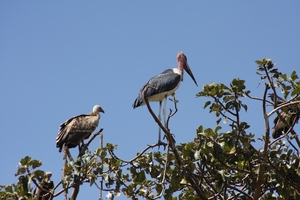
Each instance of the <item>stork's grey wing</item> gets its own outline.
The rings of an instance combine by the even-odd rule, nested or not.
[[[143,104],[145,91],[146,91],[146,97],[150,97],[164,92],[173,90],[179,83],[181,81],[181,77],[180,74],[174,73],[173,69],[169,69],[153,77],[144,85],[140,91],[138,96],[135,100],[133,104],[134,109],[135,108]]]

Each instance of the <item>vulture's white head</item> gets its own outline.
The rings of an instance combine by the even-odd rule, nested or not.
[[[93,113],[98,114],[100,112],[105,113],[103,109],[98,105],[95,105],[93,108]]]

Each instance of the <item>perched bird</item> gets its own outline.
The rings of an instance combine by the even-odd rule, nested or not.
[[[278,138],[279,137],[283,134],[287,133],[287,132],[294,124],[298,122],[299,118],[300,110],[298,106],[288,106],[287,109],[283,110],[279,113],[280,117],[278,115],[274,120],[274,125],[272,135],[274,139]],[[283,98],[277,96],[276,102],[277,100],[277,105],[279,105],[286,102]],[[274,94],[269,94],[269,96],[274,103]],[[284,121],[282,120],[281,119],[281,118],[285,120]]]
[[[183,81],[183,77],[184,69],[188,73],[193,80],[197,87],[198,86],[196,81],[190,68],[187,61],[187,57],[181,52],[177,54],[178,68],[168,69],[157,75],[151,78],[141,89],[138,95],[133,104],[133,109],[146,104],[145,103],[144,95],[145,93],[149,102],[153,102],[158,101],[159,103],[159,112],[158,117],[161,121],[160,113],[161,115],[161,105],[163,100],[165,100],[164,105],[163,111],[164,117],[164,122],[166,126],[166,101],[168,96],[172,94],[177,90],[179,86],[181,81]],[[159,143],[161,138],[160,135],[160,128],[159,131]]]
[[[51,181],[52,172],[49,171],[45,173],[45,177],[41,180],[39,184],[40,188],[38,187],[35,188],[34,193],[34,199],[38,200],[49,199],[50,199],[50,195],[49,192],[54,188],[54,184],[53,181]],[[39,189],[42,188],[43,190]]]
[[[104,110],[98,105],[94,105],[92,112],[89,114],[82,114],[71,118],[66,121],[60,125],[59,131],[57,136],[56,139],[56,147],[59,148],[60,153],[64,144],[69,148],[73,148],[77,146],[80,148],[80,142],[83,142],[83,140],[88,138],[98,125],[100,117],[100,113],[98,112],[103,112],[104,114]]]

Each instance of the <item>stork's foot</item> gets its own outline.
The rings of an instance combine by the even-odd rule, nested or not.
[[[171,133],[172,138],[172,142],[175,144],[176,143],[175,138],[175,134],[173,134]],[[164,139],[166,139],[167,138],[165,134],[163,138]]]
[[[159,139],[157,144],[158,146],[158,151],[160,147],[160,146],[164,146],[164,151],[166,149],[167,143],[163,142],[160,140]]]

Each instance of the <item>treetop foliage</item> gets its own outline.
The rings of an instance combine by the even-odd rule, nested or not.
[[[74,190],[82,184],[89,184],[100,190],[100,199],[104,199],[102,192],[107,193],[106,198],[113,199],[121,195],[134,199],[141,197],[148,199],[253,199],[300,199],[300,174],[299,151],[300,143],[294,127],[299,118],[300,88],[300,81],[295,70],[289,75],[282,73],[270,59],[256,60],[257,68],[257,74],[261,78],[260,86],[265,88],[263,94],[259,97],[251,96],[251,91],[246,89],[246,81],[235,78],[227,85],[223,83],[211,83],[203,86],[203,90],[196,94],[197,98],[208,98],[203,107],[216,116],[216,127],[206,128],[202,125],[197,128],[195,138],[187,143],[176,144],[169,125],[163,126],[154,114],[147,100],[147,109],[164,132],[167,139],[164,151],[156,151],[152,148],[162,145],[160,144],[148,145],[130,160],[124,160],[115,153],[117,146],[109,143],[95,150],[86,150],[83,154],[79,154],[75,160],[70,159],[63,169],[64,176],[50,192],[50,199],[65,194],[66,200],[66,191],[73,190],[70,199],[76,199],[77,194]],[[18,182],[10,185],[0,186],[0,199],[34,199],[33,190],[44,177],[45,172],[39,169],[42,165],[41,161],[32,159],[27,156],[20,161],[16,175]],[[246,98],[261,104],[264,126],[263,135],[259,137],[248,130],[251,125],[247,121],[247,115],[241,116],[241,112],[246,112],[251,107],[245,103]],[[168,122],[177,111],[178,102],[173,95],[174,111],[170,110]],[[261,140],[263,145],[256,149],[253,145],[256,140]],[[272,130],[279,134],[273,139],[270,134]],[[266,107],[271,105],[274,109],[268,113]],[[272,115],[276,116],[274,122],[270,119]],[[268,94],[274,94],[269,96],[273,99],[268,99]],[[279,98],[282,93],[283,98]]]

